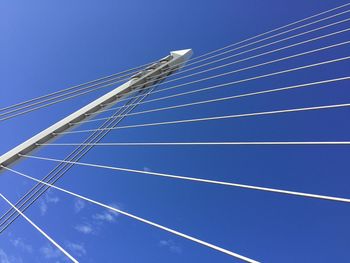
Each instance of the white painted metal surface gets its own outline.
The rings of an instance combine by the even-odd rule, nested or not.
[[[171,55],[162,59],[157,63],[145,69],[125,83],[90,103],[44,130],[16,147],[1,156],[0,157],[0,165],[5,166],[11,165],[20,158],[19,154],[27,154],[40,146],[38,144],[46,143],[58,137],[57,133],[65,131],[73,127],[77,126],[71,123],[76,123],[84,119],[88,118],[88,114],[90,114],[107,107],[106,104],[111,105],[111,102],[116,102],[120,99],[129,96],[129,92],[135,89],[142,89],[152,85],[157,82],[159,76],[169,75],[181,68],[187,60],[192,56],[192,49],[187,49],[185,50],[174,51],[169,54]]]

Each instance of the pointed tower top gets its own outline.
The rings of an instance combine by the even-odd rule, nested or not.
[[[180,56],[184,58],[184,60],[188,60],[193,54],[193,53],[192,49],[184,49],[182,50],[172,51],[170,52],[172,56],[176,57],[180,57]]]

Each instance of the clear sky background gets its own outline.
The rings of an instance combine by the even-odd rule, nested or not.
[[[28,99],[159,59],[173,50],[192,48],[196,56],[297,20],[346,3],[338,0],[326,1],[313,0],[305,1],[250,0],[196,1],[191,0],[165,1],[158,0],[146,1],[4,1],[0,2],[0,108]],[[347,204],[247,190],[76,166],[59,181],[57,185],[92,198],[263,262],[349,262],[350,208]],[[175,147],[124,147],[96,148],[84,158],[85,162],[219,180],[350,198],[349,159],[349,146],[179,146]],[[52,190],[27,211],[27,215],[82,262],[203,262],[240,262],[228,256],[88,203],[80,201],[56,190]],[[311,112],[286,114],[198,123],[129,129],[112,131],[103,141],[109,142],[245,141],[350,141],[349,109],[334,109]],[[200,106],[130,117],[123,121],[123,125],[332,104],[349,103],[349,82],[344,82]],[[228,87],[213,91],[140,106],[137,111],[339,77],[349,75],[349,61],[330,65]],[[66,258],[21,217],[0,238],[0,262],[67,262]],[[112,88],[110,88],[45,109],[0,124],[0,153],[3,153]],[[340,47],[263,67],[153,95],[153,98],[350,55],[348,45]],[[181,83],[348,40],[350,33],[343,33],[333,37],[176,82]],[[8,172],[0,175],[0,192],[14,202],[32,186],[34,182]],[[25,160],[13,168],[37,178],[42,178],[56,163],[36,160]],[[348,22],[251,53],[256,54],[350,27]],[[57,147],[49,146],[34,154],[62,159],[73,147]],[[278,39],[350,17],[346,14],[277,38]],[[85,135],[66,135],[56,142],[81,142]],[[0,214],[8,210],[8,205],[0,199]],[[98,127],[98,122],[78,128]],[[167,88],[176,83],[168,83],[158,88]]]

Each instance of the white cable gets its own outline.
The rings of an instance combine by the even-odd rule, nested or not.
[[[318,37],[313,38],[305,41],[300,42],[280,48],[270,51],[259,54],[246,58],[238,60],[222,65],[212,68],[207,69],[202,71],[190,74],[177,78],[165,81],[161,85],[165,84],[196,75],[208,72],[217,69],[225,67],[255,58],[276,52],[293,47],[303,44],[321,39],[349,31],[350,29],[348,28],[343,30],[338,31]],[[270,43],[248,50],[235,54],[226,57],[198,66],[184,70],[182,70],[190,64],[184,65],[181,71],[173,73],[172,76],[173,76],[205,66],[225,60],[239,55],[265,47],[269,46],[276,43],[282,42],[286,40],[290,39],[319,30],[348,21],[350,20],[350,18],[343,20],[327,25],[305,32],[300,33],[274,42]],[[130,91],[130,95],[136,92],[134,91]],[[161,90],[157,91],[161,93]]]
[[[321,84],[329,83],[338,81],[347,80],[350,78],[350,76],[346,76],[348,77],[343,77],[332,79],[327,80],[308,83],[296,85],[288,86],[281,88],[267,90],[259,92],[248,93],[239,95],[236,95],[237,98],[242,97],[249,96],[266,93],[297,88],[304,87]],[[139,104],[145,104],[157,101],[173,98],[190,94],[198,93],[199,92],[206,91],[235,84],[235,82],[227,82],[229,83],[225,83],[211,86],[204,88],[194,90],[175,94],[161,97],[144,101]],[[100,119],[95,119],[84,121],[78,123],[93,122],[99,120],[103,120],[106,118],[98,118]],[[124,106],[119,106],[117,107],[113,107],[114,110],[124,108]],[[110,110],[106,110],[104,112],[108,111]]]
[[[29,200],[39,192],[41,191],[43,186],[42,186],[38,188],[41,188],[36,190],[35,189],[35,187],[30,190],[29,193],[29,194],[28,193],[18,201],[15,205],[16,206],[20,209],[23,208],[22,211],[22,212],[28,208],[42,193],[43,195],[43,192],[37,196],[27,205],[25,204],[28,203],[28,199]],[[0,230],[0,234],[7,228],[11,225],[14,220],[19,216],[17,215],[15,215],[15,211],[12,211],[12,214],[10,208],[0,219],[1,219],[8,215],[10,212],[11,213],[5,220],[5,221],[0,224],[0,226],[5,224],[10,218],[11,220],[2,228]],[[50,178],[48,177],[46,176],[43,180],[46,178],[49,178],[48,182],[54,183],[56,181],[66,173],[69,169],[69,167],[67,168],[63,167],[64,169],[62,174],[62,170],[61,168],[58,172],[59,173],[61,174],[57,177],[56,178],[57,172],[56,170],[55,174]],[[72,157],[77,157],[77,154],[81,153],[82,155],[86,154],[86,150],[86,148],[90,148],[91,149],[92,147],[83,147],[83,149],[82,149]],[[140,99],[136,99],[140,102],[154,89],[150,89],[145,95],[144,93],[144,97]],[[127,110],[129,111],[136,107],[138,105],[136,104],[132,104],[134,105],[129,104],[131,108]],[[23,199],[28,195],[30,194],[32,195],[23,202]],[[22,202],[22,203],[22,205],[18,207],[17,205],[17,204],[19,203]],[[118,117],[124,118],[123,117],[119,112]],[[34,193],[30,193],[32,190],[36,192]],[[11,218],[14,214],[15,216],[12,220]],[[97,132],[101,135],[102,131],[101,132]],[[82,153],[82,150],[83,151],[85,151],[85,153]],[[53,178],[55,180],[52,182]],[[49,172],[49,174],[48,176],[51,174]],[[44,190],[44,192],[48,189]],[[125,111],[125,108],[124,110],[121,111]],[[104,123],[108,123],[108,120],[107,122]],[[77,159],[74,160],[78,161]],[[118,123],[120,121],[119,119]],[[23,206],[26,205],[25,207]]]
[[[223,248],[212,244],[194,237],[188,235],[170,228],[164,226],[124,211],[102,203],[81,195],[72,192],[56,186],[41,181],[37,179],[22,173],[6,167],[2,167],[5,169],[22,176],[35,181],[46,185],[63,192],[73,196],[84,200],[100,206],[104,208],[109,209],[116,212],[136,220],[163,230],[181,237],[192,241],[210,248],[228,255],[242,260],[247,262],[254,263],[258,263],[258,261],[252,259],[241,255]]]
[[[146,64],[133,68],[116,73],[87,82],[63,89],[44,95],[18,103],[5,107],[0,109],[0,112],[3,111],[29,103],[35,101],[42,99],[44,99],[51,96],[75,89],[83,86],[93,84],[91,87],[96,86],[94,83],[100,81],[102,81],[108,78],[118,77],[118,79],[124,76],[129,75],[136,74],[134,73],[138,70],[150,65],[155,62],[151,62],[151,63]],[[127,74],[123,73],[126,73],[131,71],[135,71]],[[121,74],[124,74],[123,76],[117,76]]]
[[[192,181],[213,184],[243,188],[247,189],[263,191],[292,195],[312,198],[321,199],[332,201],[334,201],[350,203],[350,199],[323,195],[312,194],[285,190],[270,188],[256,186],[227,182],[198,178],[162,173],[140,170],[131,169],[101,165],[79,162],[75,162],[63,161],[68,163],[72,163],[83,166],[90,167],[106,169],[133,173],[144,174],[162,177]],[[22,157],[57,162],[61,162],[61,160],[52,158],[34,156],[24,155],[19,155]]]
[[[221,65],[204,70],[166,81],[161,84],[164,84],[180,80],[186,78],[205,73],[210,71],[215,70],[235,64],[255,58],[270,54],[307,43],[325,38],[349,31],[350,29],[346,27],[346,29],[341,30],[328,34],[303,41],[283,47],[275,49],[271,51],[265,52],[246,58],[232,61],[232,62]],[[292,36],[276,41],[251,49],[247,50],[219,59],[210,62],[191,68],[174,73],[172,76],[189,71],[207,66],[216,63],[253,51],[279,43],[293,38],[326,28],[331,26],[350,21],[350,18],[318,28]]]
[[[103,86],[99,87],[89,90],[76,94],[51,102],[31,108],[27,110],[12,114],[12,115],[0,118],[0,121],[3,121],[14,118],[15,117],[38,110],[38,109],[45,108],[52,105],[68,100],[73,98],[78,97],[83,95],[106,87],[107,86]],[[6,115],[8,114],[3,114]]]
[[[270,142],[134,142],[128,142],[122,143],[124,142],[112,143],[87,143],[81,145],[91,146],[216,146],[237,145],[252,145],[256,146],[263,145],[350,145],[350,141],[307,141],[309,142],[301,141],[272,141]],[[44,146],[77,146],[82,144],[79,143],[44,143],[37,145]]]
[[[191,65],[187,60],[187,64],[183,66],[181,71],[173,73],[172,76],[173,76],[205,66],[236,56],[268,46],[303,35],[307,34],[323,29],[342,23],[349,21],[350,20],[349,18],[343,20],[332,23],[321,27],[304,32],[276,41],[248,50],[235,54],[216,60],[205,64],[184,70],[183,69]],[[191,76],[203,73],[209,71],[209,70],[199,72],[170,80],[161,83],[164,84],[171,82]],[[300,43],[306,42],[305,43],[316,40],[336,34],[348,31],[348,29],[347,29],[336,32],[324,36],[318,37],[317,37],[309,41],[304,41]],[[250,58],[232,62],[228,64],[214,68],[215,69],[232,64],[233,64],[247,60],[256,57],[260,56],[262,55],[258,55]],[[350,10],[344,11],[338,15],[350,12]],[[294,46],[299,45],[299,43],[290,46],[286,48],[288,48]],[[284,48],[280,49],[275,50],[277,51],[272,51],[271,53],[284,49]],[[131,94],[135,93],[135,91],[130,91]],[[159,76],[165,73],[162,73],[157,76]],[[268,53],[270,52],[265,52]],[[214,69],[209,69],[212,70]]]
[[[188,63],[187,66],[193,65],[193,64],[205,61],[209,59],[229,53],[233,51],[241,49],[245,47],[250,46],[254,44],[259,43],[266,40],[273,38],[277,36],[283,35],[285,34],[310,25],[314,24],[333,18],[350,12],[350,10],[347,10],[333,15],[317,20],[301,26],[284,31],[279,33],[250,43],[224,52],[202,59],[192,63]]]
[[[188,123],[200,122],[205,121],[220,120],[237,118],[257,116],[270,115],[284,113],[298,112],[305,111],[309,111],[325,109],[329,109],[349,107],[350,103],[343,104],[338,104],[319,106],[288,109],[271,111],[256,112],[250,113],[231,115],[218,116],[201,118],[191,119],[187,119],[171,121],[160,122],[148,123],[132,125],[121,126],[113,128],[101,129],[91,129],[71,131],[56,133],[59,134],[69,134],[78,133],[93,132],[99,130],[112,130],[123,129],[134,128],[145,127],[165,125],[173,124]]]
[[[342,8],[350,5],[350,3],[348,3],[343,5],[327,10],[322,12],[305,18],[285,25],[274,29],[257,35],[243,40],[226,46],[212,51],[206,53],[202,55],[196,57],[190,60],[196,60],[204,56],[206,56],[225,49],[238,45],[257,38],[274,32],[285,28],[311,19],[322,15],[328,13]]]
[[[62,94],[53,96],[53,97],[42,100],[32,103],[28,105],[25,105],[3,113],[0,113],[0,116],[3,116],[30,108],[40,104],[47,103],[44,105],[38,106],[34,108],[34,110],[37,109],[51,105],[63,101],[79,96],[98,90],[107,87],[111,86],[120,82],[124,81],[130,78],[122,78],[121,80],[115,81],[114,79],[112,80],[103,81],[96,84],[95,84],[72,91]],[[34,111],[31,108],[30,110],[22,111],[25,113],[30,111]],[[105,83],[111,82],[112,81],[113,82],[102,86],[99,86]],[[14,114],[10,116],[17,115],[15,114]],[[50,102],[50,101],[54,101],[55,102]],[[59,99],[62,98],[64,99]]]
[[[183,70],[173,73],[172,76],[173,76],[187,72],[199,68],[206,66],[234,57],[253,51],[266,47],[270,46],[274,44],[282,42],[307,34],[314,32],[336,25],[350,21],[350,18],[349,18],[339,21],[314,29],[294,35],[260,46],[247,50],[238,53],[216,60],[210,62],[205,64],[184,70],[183,68],[190,66],[189,62],[181,69]],[[181,79],[186,78],[224,67],[254,58],[264,55],[272,53],[292,47],[293,47],[310,42],[314,41],[331,36],[349,31],[350,29],[349,28],[341,30],[322,36],[313,38],[309,40],[303,41],[267,52],[243,59],[234,61],[226,64],[211,68],[201,71],[176,78],[162,82],[161,85],[176,81]],[[350,11],[349,9],[346,13]]]
[[[242,68],[230,71],[200,79],[180,84],[166,88],[154,91],[152,94],[162,92],[176,88],[205,81],[210,80],[216,78],[225,76],[244,71],[250,69],[259,67],[286,60],[293,58],[298,57],[317,52],[336,47],[343,45],[349,44],[350,42],[350,41],[346,41],[344,42],[343,42],[324,47],[308,51],[285,57],[278,59],[272,60],[247,67]],[[334,59],[336,60],[330,60],[328,63],[336,61],[339,61],[339,59]],[[345,58],[340,58],[340,60],[344,60],[350,58],[348,57],[343,57]],[[317,63],[315,64],[319,65],[321,64]],[[325,62],[321,62],[319,63],[323,63]]]
[[[199,57],[191,59],[188,60],[186,65],[183,66],[183,68],[190,66],[193,64],[207,60],[233,51],[238,50],[244,47],[249,46],[253,44],[258,43],[271,38],[302,28],[313,24],[333,18],[350,12],[350,10],[347,10],[340,13],[333,15],[327,17],[298,27],[280,33],[269,37],[240,47],[209,57],[205,59],[200,60],[193,63],[188,63],[189,61],[194,60]],[[225,58],[221,59],[205,64],[206,65],[208,65],[219,61],[245,53],[271,45],[277,43],[303,35],[323,29],[328,27],[349,21],[349,19],[346,19],[339,21],[314,29],[294,35],[274,42],[267,44],[236,54],[229,56]],[[179,74],[198,68],[198,65],[197,67],[192,68],[178,72],[174,73],[173,76]],[[183,77],[171,80],[161,83],[163,84],[177,80],[183,78]],[[206,55],[208,54],[203,54]]]
[[[125,71],[108,76],[85,83],[55,92],[32,99],[21,103],[16,104],[0,109],[1,111],[18,106],[34,101],[54,95],[62,92],[67,91],[86,85],[102,80],[113,77],[116,75],[133,70],[133,69],[130,69]],[[350,4],[346,4],[341,6],[340,6],[320,13],[298,21],[292,23],[278,28],[264,33],[256,36],[228,46],[217,50],[212,51],[195,58],[188,60],[194,60],[226,48],[230,46],[234,46],[239,44],[266,34],[272,32],[273,32],[286,27],[309,19],[339,9]],[[337,14],[324,18],[302,26],[280,33],[258,41],[259,42],[291,31],[316,23],[335,17],[341,15],[350,11],[348,10]],[[137,69],[144,66],[150,65],[152,63],[149,63],[138,67],[134,69]],[[111,84],[103,86],[104,87],[115,84],[116,83],[111,83]],[[214,56],[222,55],[228,52],[225,52]],[[181,72],[175,73],[176,74],[182,73],[188,70],[186,70]],[[204,60],[202,60],[194,62],[197,63]],[[247,45],[251,45],[257,42],[253,42],[253,43]],[[237,48],[239,49],[246,46],[244,46]],[[228,51],[231,52],[237,49]],[[187,64],[186,67],[191,65]],[[210,57],[205,60],[212,58]],[[5,113],[9,114],[10,112]]]
[[[206,88],[201,89],[202,91],[205,90],[211,89],[214,87],[218,87],[241,83],[253,80],[255,80],[263,78],[292,72],[319,66],[330,64],[332,63],[344,61],[350,59],[350,55],[345,57],[339,58],[320,62],[303,66],[293,68],[285,70],[270,73],[262,75],[260,75],[248,78],[230,82],[228,83],[220,84]],[[153,94],[156,93],[174,89],[175,88],[179,87],[179,85],[177,85],[153,92]],[[190,82],[192,83],[185,83],[188,84],[192,84],[195,82]],[[193,91],[188,91],[187,94],[192,92]],[[219,75],[214,76],[218,78]]]
[[[166,91],[193,84],[232,74],[255,68],[294,58],[310,54],[343,45],[349,44],[350,41],[343,42],[321,48],[316,49],[304,52],[274,60],[268,61],[263,63],[257,64],[247,67],[241,68],[223,73],[192,81],[172,86],[152,92],[151,94],[155,94],[157,93]],[[307,65],[286,70],[274,72],[269,74],[261,75],[245,79],[243,79],[222,84],[215,85],[208,88],[199,89],[202,91],[229,85],[236,84],[258,79],[272,76],[291,72],[313,67],[329,64],[346,60],[350,58],[350,56],[346,56],[346,57],[335,59]],[[118,107],[114,107],[104,110],[100,110],[89,115],[95,115],[100,113],[118,109]],[[182,94],[189,94],[194,93],[194,91],[188,91]],[[177,95],[171,95],[166,98],[172,97]],[[137,98],[138,96],[130,97],[132,98]]]
[[[0,196],[14,209],[27,221],[36,229],[46,238],[56,247],[72,261],[78,263],[78,261],[72,256],[56,242],[47,234],[38,226],[24,214],[19,210],[18,211],[17,207],[12,204],[4,195],[0,193]],[[6,167],[1,167],[4,168]],[[6,169],[8,169],[7,167]]]
[[[123,79],[118,81],[110,80],[105,81],[94,85],[79,89],[75,91],[48,99],[41,101],[12,110],[4,113],[0,113],[0,116],[7,115],[21,110],[41,104],[45,102],[51,101],[67,95],[68,95],[84,90],[89,89],[89,90],[84,92],[61,99],[53,102],[38,106],[34,108],[5,117],[1,118],[0,121],[7,120],[42,108],[50,106],[69,99],[89,93],[93,91],[108,87],[124,80]],[[346,19],[328,25],[295,35],[261,46],[245,51],[214,61],[192,68],[175,73],[173,75],[179,74],[205,66],[233,57],[255,50],[280,42],[319,30],[341,23],[348,21],[350,19]],[[282,48],[275,51],[268,52],[255,56],[249,58],[236,61],[202,71],[187,75],[167,81],[163,82],[163,84],[175,81],[192,76],[204,73],[213,70],[228,66],[243,61],[256,57],[275,52],[286,48]],[[115,81],[105,85],[100,86],[100,85],[111,81]],[[350,12],[349,10],[336,15],[336,16],[345,13]],[[82,86],[89,83],[85,83],[77,86],[76,87]],[[90,90],[90,88],[96,87],[94,86],[99,86],[99,87]],[[287,47],[299,45],[299,43]],[[55,93],[44,96],[45,97],[55,94]],[[136,91],[130,91],[131,94]],[[187,64],[185,67],[190,66]],[[344,32],[348,30],[342,30]],[[308,40],[303,42],[309,42]],[[315,39],[320,39],[319,37]],[[32,100],[37,100],[36,98]],[[164,73],[158,74],[160,75]]]
[[[350,19],[348,19],[350,18],[339,21],[314,29],[294,35],[274,42],[245,51],[244,52],[236,54],[239,55],[248,52],[277,43],[300,36],[306,34],[326,28],[332,26],[349,21]],[[232,50],[227,51],[217,55],[213,56],[214,57],[228,53],[242,48],[258,42],[272,38],[276,36],[284,34],[304,27],[313,24],[339,16],[350,12],[350,10],[347,10],[340,13],[321,19],[302,26],[286,31],[280,33],[269,37],[262,40],[245,45]],[[193,63],[187,63],[191,60],[188,60],[186,64],[182,69],[184,68],[205,60],[212,58],[213,57],[210,57],[203,60],[197,61]],[[191,68],[186,70],[182,70],[171,75],[174,76],[178,74],[181,74],[190,70],[194,69],[195,68]],[[172,82],[178,79],[181,79],[188,76],[183,77],[166,81],[161,84],[165,84],[171,82]],[[231,55],[233,56],[228,56],[230,57],[237,56],[235,55]]]
[[[185,83],[164,89],[160,90],[158,92],[162,91],[172,88],[180,87],[191,84],[196,83],[223,76],[255,68],[267,65],[286,60],[293,58],[298,57],[317,52],[336,47],[350,43],[350,41],[346,41],[344,42],[343,42],[328,46],[320,48],[305,52],[300,53],[286,57],[266,62],[255,65],[224,73],[197,80],[186,83]],[[90,92],[95,90],[93,89],[94,90],[89,90],[84,92],[61,99],[53,102],[32,108],[28,110],[11,115],[6,117],[0,118],[0,121],[4,121],[29,112],[61,102],[74,97],[82,95]],[[94,114],[96,114],[101,112],[104,110],[93,113]],[[96,88],[99,89],[103,87],[104,86]],[[136,97],[132,97],[132,98],[136,98],[139,96],[134,96]],[[152,92],[152,94],[157,92],[158,91]],[[110,111],[111,109],[107,110],[105,111]],[[121,99],[119,102],[122,101]]]
[[[218,102],[235,99],[246,97],[259,95],[277,92],[295,89],[307,87],[312,87],[316,85],[333,83],[339,81],[350,80],[350,76],[345,77],[327,80],[321,81],[302,84],[273,89],[265,90],[261,91],[242,94],[224,97],[214,99],[199,101],[191,103],[188,103],[171,106],[152,109],[148,110],[140,111],[128,114],[126,116],[130,116],[150,113],[174,109],[187,107],[192,106],[202,105],[204,104]],[[163,97],[157,99],[146,101],[144,102],[152,102],[170,98],[178,97],[184,94],[182,93],[176,95]],[[80,121],[79,124],[104,120],[109,118],[107,116],[103,118],[98,118],[90,120],[84,121]],[[200,89],[195,91],[202,91]]]

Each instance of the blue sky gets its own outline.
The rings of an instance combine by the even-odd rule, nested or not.
[[[192,48],[196,56],[345,3],[347,1],[276,1],[183,1],[58,1],[5,1],[0,2],[0,73],[0,107],[2,107],[152,61],[165,56],[172,50]],[[189,182],[75,166],[57,185],[162,224],[252,258],[266,262],[349,262],[350,210],[348,204],[317,200]],[[350,152],[349,146],[214,146],[180,147],[124,147],[96,148],[84,158],[85,162],[160,172],[344,197],[350,197],[348,159]],[[52,190],[27,211],[27,215],[82,262],[237,262],[228,256],[56,191]],[[349,109],[335,109],[303,113],[296,113],[200,123],[119,130],[111,132],[103,142],[250,141],[349,141]],[[258,96],[195,107],[129,117],[123,121],[123,125],[332,104],[349,103],[348,81],[316,87]],[[246,83],[213,91],[140,106],[138,111],[196,101],[345,76],[349,74],[349,61]],[[67,262],[66,258],[21,217],[0,238],[0,262]],[[0,152],[3,153],[107,91],[107,89],[2,123]],[[347,45],[322,52],[290,60],[170,91],[152,95],[153,98],[208,86],[349,55]],[[184,80],[180,83],[348,40],[350,33],[340,35]],[[0,192],[14,202],[32,186],[34,182],[10,173],[0,175]],[[42,178],[56,163],[36,160],[25,160],[13,168],[37,178]],[[349,22],[273,46],[280,47],[349,27]],[[62,159],[73,147],[46,147],[34,154]],[[57,142],[81,142],[82,135],[66,135]],[[324,21],[322,25],[348,18],[348,14],[335,19]],[[5,202],[0,201],[0,212],[4,213],[9,208]],[[99,122],[80,127],[97,127]],[[164,88],[174,85],[169,83],[159,87]]]

